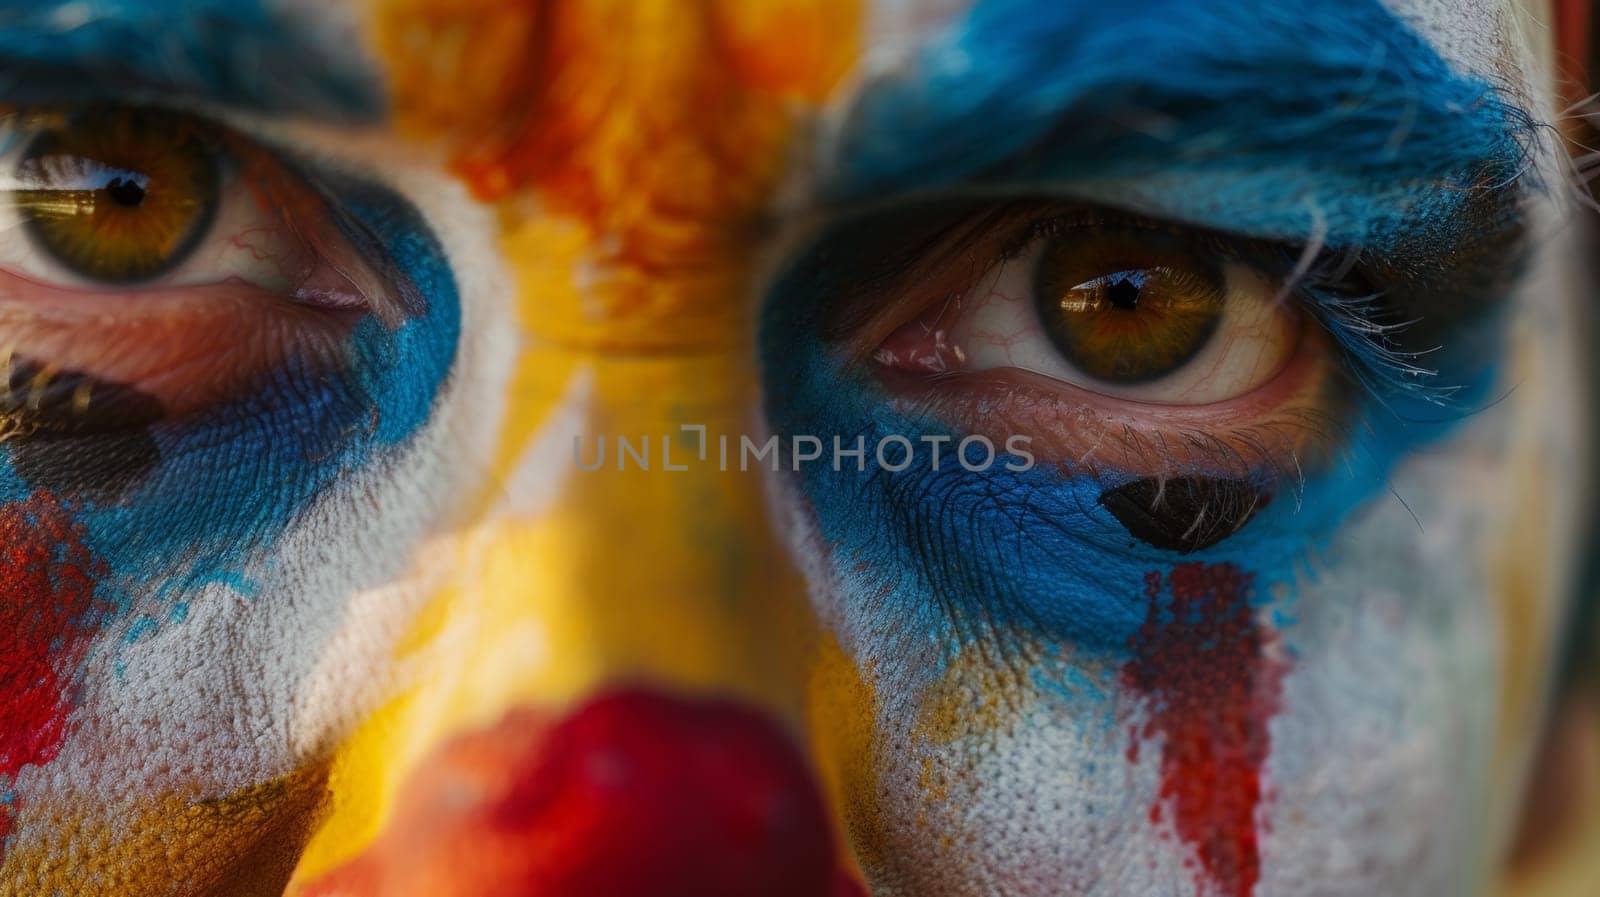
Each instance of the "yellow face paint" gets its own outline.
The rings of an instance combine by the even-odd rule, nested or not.
[[[296,864],[300,847],[321,818],[326,796],[327,768],[315,764],[279,778],[219,798],[199,793],[169,793],[129,806],[121,824],[112,827],[86,820],[102,819],[100,806],[76,816],[68,807],[53,811],[32,829],[46,836],[13,841],[8,848],[9,880],[0,880],[0,892],[11,894],[71,893],[77,897],[117,897],[128,894],[172,893],[176,883],[183,883],[183,893],[220,894],[241,897],[279,897]],[[148,862],[158,855],[164,862]]]
[[[451,733],[492,725],[511,707],[560,709],[609,682],[626,681],[737,695],[799,725],[815,629],[802,587],[770,525],[760,470],[717,470],[717,435],[751,433],[759,396],[752,349],[751,255],[793,143],[855,56],[853,2],[710,3],[695,14],[673,2],[461,3],[391,0],[377,6],[371,33],[390,70],[395,117],[400,130],[443,147],[477,196],[496,205],[523,345],[507,380],[506,418],[470,523],[422,554],[449,572],[393,651],[395,668],[414,671],[415,683],[356,728],[333,762],[331,813],[305,854],[295,880],[304,886],[349,860],[379,836],[410,768]],[[649,469],[617,469],[617,437],[649,441]],[[603,436],[609,453],[600,471],[577,470],[570,442],[579,435],[589,460]],[[700,436],[684,425],[704,425],[711,463],[666,470],[700,454]],[[508,483],[547,480],[535,499],[508,496]]]

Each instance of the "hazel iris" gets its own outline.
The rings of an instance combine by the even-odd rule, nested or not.
[[[17,166],[13,201],[35,245],[75,274],[97,282],[121,284],[150,280],[178,266],[199,245],[214,218],[219,200],[219,154],[194,120],[154,109],[84,111],[48,126],[29,143]]]
[[[1200,352],[1216,330],[1225,306],[1226,280],[1218,265],[1186,250],[1180,242],[1152,233],[1127,233],[1099,228],[1073,228],[1047,241],[1035,272],[1035,304],[1045,333],[1067,361],[1088,376],[1108,383],[1131,384],[1154,380],[1178,370]]]

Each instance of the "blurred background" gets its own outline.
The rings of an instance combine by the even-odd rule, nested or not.
[[[1600,518],[1592,521],[1584,593],[1571,625],[1542,754],[1535,765],[1505,897],[1600,897]],[[1585,230],[1591,286],[1600,285],[1600,32],[1595,0],[1554,0],[1559,72],[1569,106],[1561,125],[1573,162],[1576,185],[1585,206],[1577,225]],[[1591,318],[1591,346],[1600,346],[1600,309]],[[1600,383],[1600,352],[1590,356],[1592,376]],[[1600,389],[1590,391],[1600,403]]]

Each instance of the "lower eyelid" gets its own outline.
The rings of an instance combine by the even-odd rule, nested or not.
[[[0,270],[0,355],[21,355],[55,369],[79,371],[103,381],[124,385],[160,401],[168,417],[183,416],[245,393],[286,366],[311,372],[333,370],[340,364],[340,348],[360,313],[306,307],[242,283],[111,293],[55,288]]]
[[[1203,406],[1154,405],[1109,397],[1044,376],[1012,368],[959,373],[934,380],[910,376],[879,377],[894,403],[911,416],[929,416],[963,433],[983,435],[999,446],[1012,434],[1027,434],[1040,465],[1055,465],[1068,473],[1093,472],[1104,466],[1139,477],[1183,473],[1233,477],[1295,472],[1320,463],[1337,447],[1346,409],[1346,388],[1327,338],[1315,325],[1307,321],[1301,347],[1286,366],[1258,389],[1226,401]]]

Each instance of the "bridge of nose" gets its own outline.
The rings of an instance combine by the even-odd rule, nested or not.
[[[330,779],[334,806],[304,855],[296,880],[310,881],[352,859],[379,837],[416,765],[454,736],[495,726],[514,710],[560,715],[611,682],[645,682],[672,692],[731,694],[798,732],[806,668],[817,631],[800,581],[771,524],[759,469],[721,471],[715,442],[758,430],[759,374],[753,361],[751,271],[757,221],[773,202],[798,130],[854,60],[855,0],[794,0],[768,5],[603,2],[455,6],[416,0],[377,3],[371,30],[388,71],[396,127],[443,147],[469,187],[497,212],[499,251],[515,288],[510,301],[522,346],[506,381],[503,420],[475,515],[425,558],[431,593],[395,645],[393,662],[408,684],[359,725],[337,752]],[[648,467],[629,456],[618,470],[618,438],[647,449]],[[603,438],[606,462],[591,472],[578,467],[572,449],[592,465]],[[703,425],[712,451],[699,462],[700,436],[683,425]]]
[[[390,823],[418,766],[452,738],[494,727],[514,713],[557,719],[610,686],[644,684],[664,694],[733,697],[799,738],[804,684],[816,648],[817,628],[803,585],[771,520],[760,464],[741,471],[736,460],[721,470],[718,441],[726,433],[734,446],[751,428],[759,386],[744,353],[735,349],[680,354],[603,352],[587,348],[544,346],[524,353],[508,416],[539,414],[541,426],[525,427],[516,447],[502,446],[496,484],[486,489],[483,514],[430,553],[430,563],[444,572],[393,648],[392,664],[411,683],[359,726],[337,753],[330,779],[334,807],[303,857],[300,877],[311,881],[358,856]],[[682,426],[705,427],[706,460],[700,461],[701,432]],[[640,453],[619,453],[623,438]]]
[[[672,687],[730,693],[792,718],[813,626],[802,583],[772,526],[760,469],[720,469],[718,438],[727,434],[734,445],[750,428],[757,388],[753,373],[737,352],[612,355],[552,348],[540,353],[566,358],[552,366],[542,356],[529,362],[525,396],[555,397],[547,425],[519,455],[509,475],[535,487],[520,489],[464,539],[457,572],[419,623],[418,646],[467,617],[483,621],[460,662],[499,666],[485,674],[506,684],[474,683],[465,703],[567,702],[613,680],[642,680]]]

